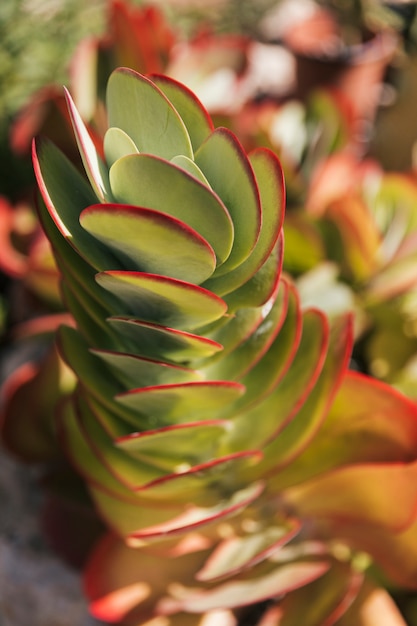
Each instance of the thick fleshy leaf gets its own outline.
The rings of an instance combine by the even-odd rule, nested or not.
[[[113,255],[79,225],[79,216],[83,209],[97,202],[97,197],[87,182],[63,153],[50,142],[46,140],[36,140],[33,145],[33,159],[35,172],[39,188],[50,215],[57,229],[71,244],[82,257],[98,269],[103,269],[112,265]]]
[[[301,338],[302,330],[302,315],[294,286],[288,284],[289,292],[287,315],[278,337],[259,363],[240,382],[246,385],[246,393],[230,407],[230,415],[234,416],[233,421],[234,428],[230,431],[227,441],[227,446],[233,449],[240,449],[246,446],[248,441],[255,442],[261,446],[276,432],[278,424],[276,410],[257,412],[256,405],[264,400],[283,379],[289,368],[297,352]],[[258,418],[262,414],[262,419]]]
[[[68,91],[65,88],[65,96],[78,147],[82,158],[83,163],[91,185],[100,201],[105,201],[109,199],[109,191],[108,168],[101,158],[97,151],[85,125]]]
[[[207,178],[214,191],[219,194],[227,208],[232,219],[234,228],[234,239],[232,251],[224,265],[216,271],[217,275],[224,274],[244,262],[249,256],[258,240],[261,226],[262,216],[259,192],[254,173],[249,161],[237,140],[230,131],[221,128],[214,131],[199,149],[195,156],[195,161]]]
[[[417,462],[409,464],[389,464],[385,463],[365,464],[339,468],[289,489],[285,491],[285,499],[300,515],[322,519],[329,518],[364,522],[396,531],[402,530],[410,522],[415,509],[415,504],[417,497]]]
[[[129,136],[119,128],[112,127],[107,130],[104,139],[103,144],[107,167],[110,168],[118,159],[131,154],[135,154],[139,152],[138,148]]]
[[[181,465],[173,468],[175,471],[138,486],[136,490],[143,498],[167,505],[177,505],[181,503],[185,506],[193,505],[202,508],[214,507],[219,501],[228,500],[230,493],[235,493],[244,488],[239,478],[241,471],[256,464],[262,455],[257,451],[251,450],[213,458],[206,462],[186,468]]]
[[[280,596],[305,585],[323,575],[329,568],[329,563],[325,561],[300,561],[280,566],[265,568],[261,574],[254,567],[254,573],[243,578],[228,582],[208,590],[193,589],[179,586],[171,591],[175,595],[172,599],[160,600],[160,612],[168,614],[181,610],[198,613],[217,608],[233,608],[239,606],[244,606],[265,600],[271,597]]]
[[[131,387],[143,387],[171,383],[181,383],[201,380],[202,376],[199,372],[185,367],[124,353],[93,349],[92,353],[104,361],[112,373],[126,388]]]
[[[170,328],[140,321],[133,318],[113,317],[106,320],[127,343],[127,347],[141,356],[157,358],[182,362],[211,356],[223,350],[221,344],[201,336]]]
[[[397,585],[415,590],[417,586],[417,520],[416,517],[404,531],[392,533],[391,529],[377,527],[373,524],[367,524],[362,522],[335,520],[329,526],[330,535],[336,535],[354,549],[370,554],[376,565],[383,569],[384,576]]]
[[[343,316],[332,322],[327,352],[320,375],[309,389],[309,397],[300,397],[304,402],[297,414],[292,417],[283,430],[278,426],[275,438],[264,449],[265,456],[264,467],[274,467],[273,473],[280,469],[275,478],[271,477],[269,482],[272,490],[277,489],[281,491],[287,483],[296,480],[297,472],[305,470],[301,460],[299,465],[295,460],[309,445],[317,434],[325,418],[337,391],[342,382],[349,361],[352,341],[352,320],[350,316]],[[310,466],[307,470],[307,477],[310,470]]]
[[[100,464],[122,485],[127,487],[129,491],[136,490],[138,486],[152,482],[164,476],[164,472],[150,462],[133,458],[115,445],[112,439],[95,418],[89,407],[82,397],[78,396],[74,404],[77,422],[81,432],[92,453],[96,458],[95,465]],[[72,458],[79,458],[79,452],[72,450]],[[96,480],[98,475],[94,476],[94,470],[91,465],[92,478]],[[105,489],[107,483],[98,481]]]
[[[221,199],[194,176],[172,163],[149,154],[138,154],[124,157],[115,162],[110,171],[110,182],[113,194],[117,202],[152,209],[170,215],[184,223],[197,232],[208,242],[215,251],[219,264],[223,263],[229,256],[233,245],[234,227],[228,211]]]
[[[356,463],[384,463],[408,462],[416,459],[417,431],[417,409],[414,403],[389,386],[359,373],[350,371],[345,376],[329,413],[311,445],[297,461],[298,468],[294,467],[294,476],[299,480],[306,474],[317,474],[335,467]]]
[[[156,275],[135,272],[109,271],[100,273],[96,277],[98,284],[118,298],[125,308],[124,313],[128,313],[145,321],[191,330],[220,318],[225,314],[227,307],[223,301],[206,290],[185,282]]]
[[[385,589],[375,587],[372,582],[366,581],[356,600],[343,617],[337,622],[338,626],[350,626],[353,624],[356,626],[373,626],[376,624],[383,626],[408,626],[399,609],[390,595]]]
[[[226,539],[217,546],[196,576],[199,581],[211,581],[230,576],[252,567],[261,561],[267,558],[294,537],[300,529],[300,523],[296,520],[289,520],[279,525],[270,526],[243,536],[236,536]]]
[[[286,289],[284,287],[279,290],[277,298],[271,305],[271,309],[257,329],[243,342],[231,352],[216,361],[211,366],[204,367],[205,375],[210,378],[225,380],[238,380],[252,369],[262,358],[268,350],[278,334],[284,322],[287,311],[288,302]]]
[[[202,463],[213,457],[218,448],[218,443],[228,426],[228,422],[220,420],[209,420],[198,422],[173,425],[153,430],[133,433],[118,438],[114,443],[134,458],[144,459],[170,470],[174,466]]]
[[[116,394],[124,390],[120,382],[108,375],[108,370],[103,362],[91,352],[80,334],[70,327],[61,326],[57,334],[57,342],[58,348],[65,362],[74,372],[84,388],[101,404],[121,418],[132,424],[134,428],[138,429],[147,425],[143,421],[143,413],[135,414],[118,403],[114,398]]]
[[[348,563],[333,562],[329,571],[320,578],[286,596],[280,603],[281,619],[275,623],[271,622],[271,626],[298,626],[302,624],[306,626],[332,626],[339,623],[340,619],[353,603],[362,586],[364,576],[362,572],[354,572]]]
[[[296,412],[306,401],[313,389],[322,370],[329,338],[329,331],[325,316],[317,311],[312,310],[305,313],[303,323],[303,332],[297,353],[285,375],[270,395],[237,418],[239,426],[242,430],[247,441],[257,441],[256,445],[265,444],[265,440],[273,436],[287,425]],[[271,446],[276,447],[281,439],[282,432],[279,437],[266,449],[269,457],[277,463],[282,455],[269,452]],[[239,441],[239,433],[237,428],[236,435]],[[259,465],[267,464],[266,460]],[[290,334],[292,329],[290,324]]]
[[[185,533],[192,532],[212,523],[222,522],[244,510],[251,503],[258,498],[264,487],[262,483],[256,482],[244,489],[234,493],[228,498],[221,500],[217,499],[215,506],[207,508],[188,506],[184,507],[182,502],[177,506],[171,502],[166,507],[159,501],[156,507],[152,500],[144,498],[144,494],[137,494],[137,499],[133,501],[125,497],[118,496],[96,483],[89,483],[89,489],[104,521],[119,534],[126,537],[129,545],[139,547],[151,540],[167,539],[171,536],[181,535]]]
[[[154,513],[153,523],[145,527],[144,520],[138,510],[136,513],[140,519],[141,529],[131,533],[128,540],[130,545],[141,545],[143,540],[157,538],[164,538],[195,530],[213,522],[219,522],[224,521],[242,511],[259,497],[264,489],[264,484],[261,482],[253,482],[244,488],[235,491],[227,497],[223,499],[217,498],[215,506],[203,508],[181,505],[181,512],[177,517],[173,511],[170,521],[158,523],[159,507],[152,509]]]
[[[126,546],[124,542],[109,533],[100,541],[89,559],[84,576],[86,592],[90,600],[90,609],[95,618],[115,623],[121,621],[126,624],[134,624],[143,623],[156,613],[155,609],[159,598],[167,593],[167,586],[174,580],[186,580],[191,584],[194,573],[202,563],[207,550],[197,550],[175,558],[169,558],[144,550],[139,551]]]
[[[193,382],[181,384],[169,384],[151,387],[140,388],[123,393],[120,393],[116,396],[121,405],[160,420],[161,424],[177,423],[212,418],[214,414],[221,419],[223,408],[227,408],[229,404],[241,396],[244,392],[244,386],[236,382],[222,381],[211,381],[207,382]]]
[[[188,131],[194,152],[204,142],[214,129],[212,121],[206,110],[191,90],[181,83],[166,75],[154,75],[149,76],[152,80],[167,97],[176,109],[184,122]]]
[[[228,306],[229,311],[233,312],[239,308],[250,307],[257,307],[262,306],[271,298],[278,287],[281,274],[283,259],[283,236],[281,235],[268,258],[255,274],[245,283],[233,291],[225,295],[224,299]]]
[[[57,417],[57,425],[59,440],[70,462],[76,469],[79,474],[91,485],[99,486],[106,491],[111,500],[118,499],[131,505],[138,506],[140,499],[134,491],[130,490],[118,480],[113,475],[109,470],[101,461],[91,447],[81,428],[77,413],[72,402],[65,402],[60,405]]]
[[[197,284],[201,283],[214,272],[216,263],[215,254],[207,242],[196,232],[177,219],[154,210],[126,205],[105,204],[90,206],[81,213],[80,222],[83,228],[106,245],[122,262],[126,269],[158,274],[188,281]]]
[[[158,87],[152,83],[149,79],[134,71],[126,68],[119,68],[112,73],[107,84],[107,107],[109,126],[120,128],[130,137],[140,152],[152,154],[168,159],[180,154],[193,158],[190,138],[183,122],[176,110]]]
[[[183,155],[179,155],[171,159],[171,163],[184,170],[189,174],[193,176],[198,180],[209,188],[211,188],[206,178],[203,173],[193,160]]]
[[[25,363],[13,371],[3,384],[2,389],[2,407],[0,415],[1,428],[0,432],[2,445],[15,456],[27,462],[43,462],[56,459],[59,452],[56,446],[54,428],[54,416],[55,404],[62,396],[70,394],[75,384],[75,380],[53,346],[46,354],[40,363]]]
[[[237,267],[226,274],[208,280],[204,286],[212,290],[219,295],[223,295],[240,287],[254,275],[267,260],[277,242],[283,222],[285,198],[284,183],[282,169],[276,156],[270,150],[258,149],[249,154],[249,159],[255,174],[260,196],[262,212],[262,224],[259,238],[254,249],[247,260]]]

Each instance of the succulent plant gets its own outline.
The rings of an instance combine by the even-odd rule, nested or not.
[[[183,626],[229,626],[251,617],[259,625],[368,624],[382,608],[392,626],[404,623],[385,590],[377,590],[367,570],[372,562],[398,585],[416,586],[417,412],[415,405],[389,387],[348,369],[352,342],[352,321],[349,314],[330,320],[318,309],[302,309],[295,285],[282,273],[284,184],[280,163],[272,151],[260,147],[247,154],[231,131],[214,127],[204,108],[188,88],[164,75],[144,76],[124,67],[112,72],[107,89],[108,129],[98,150],[69,95],[65,95],[86,176],[47,139],[36,139],[32,155],[41,196],[38,207],[41,224],[52,246],[60,273],[63,299],[75,322],[57,330],[58,351],[77,379],[76,387],[61,397],[56,410],[56,436],[77,472],[83,477],[96,508],[110,530],[94,550],[87,565],[85,583],[93,615],[109,623]]]

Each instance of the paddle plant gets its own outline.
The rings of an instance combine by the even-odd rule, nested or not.
[[[388,625],[405,624],[386,591],[374,587],[373,573],[389,578],[394,584],[414,587],[417,583],[415,514],[417,502],[417,411],[415,405],[389,387],[348,370],[353,328],[349,314],[330,320],[317,309],[302,309],[294,283],[282,274],[284,185],[280,163],[272,151],[260,147],[246,154],[231,130],[216,127],[191,90],[165,75],[145,76],[121,67],[110,75],[106,99],[108,127],[100,147],[92,140],[68,92],[68,108],[85,172],[80,170],[51,142],[43,137],[34,141],[33,158],[40,195],[38,206],[40,222],[50,242],[61,277],[62,298],[74,321],[59,328],[55,342],[73,382],[56,403],[53,433],[77,473],[83,478],[95,508],[109,530],[92,551],[85,570],[85,587],[93,615],[106,622],[129,625],[178,626],[253,624],[260,626],[372,624],[382,609]]]

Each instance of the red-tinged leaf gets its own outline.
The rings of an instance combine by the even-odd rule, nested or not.
[[[165,213],[184,223],[202,236],[215,251],[218,264],[222,264],[230,255],[234,239],[234,228],[232,220],[222,198],[195,177],[173,163],[150,154],[135,154],[126,156],[116,161],[110,171],[110,182],[113,195],[118,203],[134,205]]]
[[[178,112],[185,124],[191,139],[193,150],[196,151],[199,147],[208,137],[214,129],[213,123],[208,113],[202,104],[191,90],[181,83],[168,76],[152,74],[150,77],[153,83],[157,85],[168,98]]]
[[[339,620],[354,602],[363,584],[363,573],[353,572],[349,564],[339,563],[335,561],[329,571],[311,583],[287,595],[279,604],[281,616],[280,620],[275,622],[276,626],[316,626],[331,626],[339,624]]]
[[[216,271],[216,275],[224,274],[244,262],[249,256],[257,243],[261,229],[262,213],[258,187],[252,167],[243,149],[230,131],[220,127],[212,133],[195,154],[195,161],[207,178],[213,190],[221,197],[231,216],[234,228],[234,238],[232,251],[226,262]]]
[[[91,349],[92,354],[98,356],[107,366],[111,372],[122,384],[125,388],[154,386],[158,385],[174,383],[184,383],[202,380],[202,374],[195,370],[181,366],[138,356],[119,352],[105,350]]]
[[[381,382],[356,372],[350,371],[345,374],[330,411],[311,445],[306,449],[293,467],[290,466],[280,478],[286,485],[287,480],[296,482],[336,467],[357,463],[381,463],[410,462],[417,457],[417,409],[416,404],[391,387]]]
[[[111,75],[107,84],[107,96],[106,100],[109,123],[109,127],[118,127],[129,135],[140,152],[152,154],[169,160],[178,154],[183,154],[192,158],[192,150],[190,138],[184,123],[178,113],[160,89],[149,79],[133,70],[126,68],[118,68]]]
[[[268,397],[284,378],[290,367],[299,347],[302,331],[302,315],[295,287],[291,283],[283,282],[281,288],[288,299],[285,321],[278,336],[269,349],[259,362],[240,382],[246,386],[245,394],[241,398],[234,402],[226,416],[233,416],[233,426],[227,439],[227,445],[234,449],[240,449],[245,447],[248,441],[257,442],[261,447],[277,430],[277,418],[275,410],[262,412],[262,419],[257,419],[259,416],[256,410],[256,405]]]
[[[231,495],[219,501],[217,498],[217,505],[208,508],[188,507],[181,506],[181,511],[178,515],[177,510],[169,509],[172,513],[170,520],[160,523],[157,518],[160,514],[159,507],[154,509],[154,521],[146,526],[140,512],[136,511],[137,516],[140,520],[141,529],[131,533],[129,537],[129,545],[141,545],[141,541],[156,538],[163,538],[195,530],[213,522],[218,522],[225,521],[229,518],[241,512],[259,497],[265,488],[263,482],[252,482],[252,484],[235,492]]]
[[[214,458],[186,469],[179,466],[173,468],[175,472],[170,474],[166,474],[145,484],[138,484],[136,491],[141,494],[144,498],[164,503],[190,505],[205,509],[215,506],[218,502],[228,498],[228,493],[237,492],[242,488],[242,482],[239,477],[241,472],[257,463],[262,455],[258,450],[250,450]]]
[[[223,346],[223,350],[221,354],[217,354],[205,362],[206,365],[223,358],[234,350],[250,336],[262,322],[265,317],[268,313],[273,300],[262,308],[246,308],[238,310],[231,315],[225,316],[219,325],[214,325],[214,328],[203,328],[200,332],[214,340]]]
[[[260,235],[255,247],[247,260],[233,270],[224,275],[209,279],[204,286],[212,290],[219,295],[224,295],[239,288],[260,270],[272,252],[280,234],[284,216],[285,194],[282,170],[278,159],[271,151],[264,149],[256,149],[249,154],[249,160],[253,169],[259,189],[262,213],[262,221]]]
[[[223,350],[222,345],[210,339],[182,331],[130,318],[122,317],[110,317],[107,321],[116,331],[119,337],[126,341],[126,346],[132,353],[136,353],[141,356],[179,361],[187,361],[209,357]]]
[[[194,464],[201,463],[213,457],[217,451],[220,439],[230,423],[223,420],[207,420],[198,422],[172,425],[156,429],[133,433],[118,437],[115,442],[116,445],[134,458],[143,459],[167,470],[183,464]]]
[[[122,0],[114,0],[109,7],[110,11],[109,22],[111,44],[117,66],[122,66],[132,68],[145,74],[152,72],[163,71],[172,49],[176,41],[176,35],[171,25],[167,20],[163,9],[153,5],[138,6],[126,3]]]
[[[294,563],[266,568],[259,570],[255,567],[250,574],[242,575],[232,582],[228,582],[206,590],[193,589],[180,586],[171,589],[173,598],[162,599],[159,604],[159,610],[164,614],[174,613],[180,610],[197,613],[218,608],[231,608],[245,606],[277,596],[283,595],[307,584],[323,575],[329,568],[329,563],[325,561],[301,561]]]
[[[386,577],[397,585],[406,588],[417,589],[417,520],[415,515],[413,520],[405,530],[393,533],[392,530],[361,522],[347,521],[346,524],[337,519],[328,526],[329,535],[336,536],[354,549],[371,555],[374,562],[381,569]]]
[[[231,352],[226,355],[222,354],[222,358],[220,358],[211,365],[204,367],[205,376],[218,380],[239,380],[244,376],[250,379],[250,372],[259,362],[264,356],[276,338],[281,329],[287,313],[288,299],[288,293],[285,282],[278,292],[276,298],[271,304],[271,308],[261,323],[251,335]]]
[[[417,462],[409,464],[370,463],[338,468],[286,490],[284,497],[289,506],[293,506],[298,515],[309,518],[339,520],[343,523],[350,521],[371,524],[398,532],[404,529],[411,521],[416,508],[417,494]]]
[[[28,462],[44,462],[48,460],[55,460],[59,454],[56,445],[53,421],[55,405],[61,396],[70,392],[74,383],[72,376],[57,355],[56,350],[52,348],[46,355],[41,363],[25,363],[15,370],[6,380],[2,388],[2,408],[0,416],[0,430],[2,444],[15,455]]]
[[[187,421],[194,421],[204,419],[209,419],[215,414],[217,418],[222,418],[222,410],[227,410],[228,405],[233,402],[244,393],[244,387],[240,383],[225,381],[194,382],[162,385],[135,389],[127,392],[117,394],[116,398],[120,405],[126,407],[143,415],[148,415],[163,425],[171,423],[183,423]]]
[[[65,96],[73,128],[83,163],[91,185],[100,201],[104,202],[109,199],[109,190],[108,169],[98,153],[86,127],[67,89],[64,89]]]
[[[208,582],[231,576],[251,568],[271,555],[292,539],[300,531],[300,524],[298,520],[289,520],[281,525],[271,525],[256,532],[242,536],[234,536],[226,539],[217,546],[196,576],[197,580]]]
[[[124,419],[136,429],[144,428],[146,421],[142,422],[143,414],[135,415],[114,400],[114,396],[122,390],[121,384],[113,378],[108,375],[108,370],[102,361],[90,351],[85,341],[75,329],[63,326],[57,332],[57,343],[59,351],[67,365],[73,370],[83,387],[101,404],[120,418]]]
[[[61,151],[49,141],[44,139],[33,141],[33,164],[38,185],[46,207],[40,202],[39,209],[42,224],[53,246],[57,246],[65,261],[68,246],[60,240],[59,233],[75,250],[82,258],[97,269],[106,269],[117,263],[111,252],[82,228],[79,222],[79,217],[84,208],[97,203],[97,197],[87,181]]]
[[[165,477],[165,472],[153,464],[151,459],[146,460],[134,458],[126,453],[123,449],[115,445],[113,440],[92,413],[89,406],[81,396],[77,396],[74,400],[77,424],[80,431],[95,458],[95,463],[103,466],[121,484],[127,487],[129,491],[136,491],[138,486],[154,482]],[[90,467],[94,479],[95,467]],[[99,483],[104,489],[107,483]],[[175,471],[175,465],[170,470]],[[71,454],[75,457],[76,451]]]
[[[179,220],[161,212],[136,206],[112,204],[90,206],[80,214],[80,223],[85,229],[111,249],[120,260],[125,269],[134,270],[163,275],[197,284],[204,282],[215,270],[216,261],[213,249],[198,233]]]
[[[356,600],[351,607],[346,613],[337,623],[338,626],[375,626],[376,623],[379,626],[407,626],[407,625],[394,601],[385,589],[375,587],[372,582],[367,581],[360,592]]]
[[[79,474],[91,485],[95,485],[106,491],[114,501],[118,499],[137,506],[140,504],[140,500],[135,493],[124,484],[114,477],[113,473],[106,466],[91,445],[91,441],[86,438],[81,426],[80,417],[71,401],[61,403],[57,416],[57,425],[59,438],[66,455]]]
[[[0,196],[0,267],[3,272],[14,278],[20,278],[24,276],[27,270],[27,259],[13,244],[14,222],[19,209],[11,205],[5,197]]]
[[[283,237],[281,234],[274,248],[266,261],[250,279],[245,283],[233,291],[225,295],[224,299],[227,304],[230,311],[233,312],[238,308],[247,307],[257,307],[262,306],[271,298],[278,287],[281,274],[283,259]]]
[[[136,272],[118,271],[100,272],[96,277],[98,284],[117,298],[128,310],[126,312],[145,321],[191,330],[212,322],[222,317],[226,312],[227,307],[223,300],[204,289],[186,282],[155,275]]]
[[[264,450],[265,456],[265,467],[273,468],[271,474],[276,473],[276,477],[269,480],[272,490],[276,488],[280,490],[286,485],[298,480],[299,472],[303,478],[310,476],[311,467],[304,468],[301,456],[300,464],[297,457],[314,445],[313,441],[327,415],[335,395],[343,380],[350,356],[352,341],[352,320],[350,316],[343,316],[333,321],[330,331],[329,345],[323,368],[319,377],[310,391],[310,395],[298,412],[283,430],[278,429],[276,436]]]
[[[290,366],[274,390],[263,400],[237,418],[237,430],[241,427],[248,441],[256,441],[258,445],[264,445],[267,440],[274,436],[286,426],[295,414],[306,401],[315,388],[324,364],[329,338],[329,328],[324,314],[312,309],[304,314],[303,332],[297,353],[291,362]],[[282,431],[279,435],[265,450],[267,457],[259,464],[259,471],[264,471],[272,464],[276,465],[288,451],[280,442]],[[278,335],[276,343],[280,344]],[[264,416],[271,416],[267,420]],[[282,367],[287,367],[285,362]],[[275,452],[278,447],[279,453]],[[240,433],[236,432],[238,438]]]
[[[325,218],[335,224],[342,240],[344,253],[342,267],[346,268],[348,275],[352,277],[354,281],[364,281],[369,279],[377,268],[380,247],[380,234],[368,207],[362,199],[353,195],[335,201],[326,209]]]
[[[178,581],[192,584],[194,572],[201,566],[207,551],[190,552],[175,558],[168,558],[164,556],[158,556],[144,549],[134,549],[129,547],[115,536],[108,534],[100,541],[91,556],[84,573],[84,582],[86,594],[90,601],[90,611],[95,618],[111,623],[142,624],[153,616],[157,615],[157,601],[166,595],[168,586]]]

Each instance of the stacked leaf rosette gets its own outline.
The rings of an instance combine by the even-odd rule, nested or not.
[[[96,507],[110,530],[92,554],[86,570],[86,589],[93,615],[110,623],[182,626],[230,626],[267,600],[258,626],[360,623],[361,600],[370,597],[370,583],[364,581],[370,553],[400,584],[416,584],[412,526],[417,502],[417,412],[415,406],[389,388],[347,370],[352,342],[351,317],[343,316],[331,323],[321,311],[302,309],[293,283],[282,275],[284,186],[280,163],[271,150],[258,148],[247,155],[234,135],[224,128],[214,129],[208,114],[188,88],[164,76],[146,77],[122,67],[110,76],[107,92],[108,129],[98,152],[68,93],[67,102],[87,178],[53,144],[42,138],[34,142],[34,164],[41,195],[38,211],[61,273],[62,295],[76,325],[60,327],[56,340],[61,354],[78,379],[76,390],[59,404],[56,430],[65,452],[86,483]],[[380,591],[387,613],[400,620],[384,591]],[[388,556],[377,537],[391,545]]]

